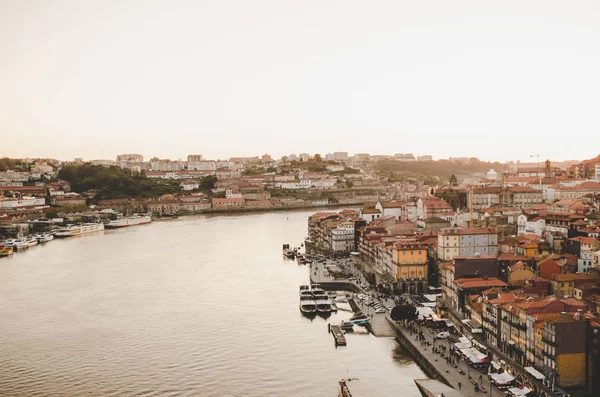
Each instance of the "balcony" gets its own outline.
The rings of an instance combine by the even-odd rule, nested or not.
[[[545,350],[543,350],[542,353],[542,355],[549,358],[550,360],[554,361],[555,359],[555,355],[553,355],[549,353]]]
[[[556,342],[546,338],[547,337],[542,337],[542,342],[543,342],[551,346],[556,347]]]

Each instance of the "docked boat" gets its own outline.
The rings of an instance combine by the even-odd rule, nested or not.
[[[80,225],[69,225],[69,226],[57,229],[54,233],[54,236],[60,238],[67,237],[78,236],[90,233],[104,230],[104,224],[100,223],[85,223]]]
[[[0,248],[0,257],[6,257],[10,256],[14,254],[14,250],[13,247],[3,246],[1,247]]]
[[[11,239],[4,240],[1,245],[4,247],[9,247],[12,249],[13,249],[19,244],[21,244],[21,241],[18,239]]]
[[[124,217],[114,220],[112,220],[105,225],[106,228],[117,228],[133,226],[138,225],[152,223],[152,218],[147,215],[140,216],[142,215],[134,215],[132,216]]]
[[[301,292],[300,297],[300,301],[299,306],[302,313],[307,314],[313,314],[317,312],[317,306],[313,295],[311,291],[306,290]]]
[[[49,233],[41,233],[36,235],[32,238],[35,238],[36,239],[38,243],[43,243],[51,241],[54,239],[54,235],[53,235]]]
[[[351,318],[350,316],[349,322],[351,322],[354,324],[361,325],[365,325],[368,323],[369,319],[366,315],[359,311],[358,310]]]
[[[306,259],[301,255],[299,255],[298,254],[297,259],[298,264],[304,264],[306,263]]]
[[[291,249],[290,248],[289,244],[283,244],[283,256],[287,258],[291,259],[295,258],[296,254],[295,250]]]
[[[331,313],[331,301],[325,291],[321,288],[319,284],[312,284],[311,289],[315,302],[317,306],[317,311],[321,313]]]
[[[14,244],[14,248],[17,250],[23,250],[29,248],[38,244],[38,241],[34,238],[20,238],[22,239],[17,239]]]
[[[352,322],[347,321],[343,321],[340,323],[340,327],[343,331],[348,332],[353,332],[354,330],[353,325],[355,324]]]

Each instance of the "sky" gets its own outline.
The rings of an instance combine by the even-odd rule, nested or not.
[[[275,158],[292,153],[327,153],[337,151],[378,154],[411,153],[442,158],[466,156],[495,161],[530,160],[533,153],[556,161],[597,157],[600,150],[600,1],[505,0],[501,1],[358,1],[216,0],[210,1],[96,0],[0,0],[0,156],[102,159],[114,159],[118,153],[139,153],[145,156],[176,159],[195,153],[211,159],[270,154]]]

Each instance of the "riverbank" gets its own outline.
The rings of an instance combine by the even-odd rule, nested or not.
[[[182,215],[207,214],[250,213],[275,212],[299,210],[305,210],[313,208],[316,209],[327,208],[325,209],[332,208],[330,209],[340,208],[362,206],[365,202],[351,202],[353,203],[317,205],[298,205],[282,207],[253,208],[241,208],[219,209],[207,209],[205,210],[187,213],[182,213]]]

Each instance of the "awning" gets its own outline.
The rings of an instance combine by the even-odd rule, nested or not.
[[[491,364],[494,369],[499,370],[501,368],[500,364],[494,361],[491,361]]]
[[[523,386],[522,388],[511,388],[507,390],[514,396],[517,397],[527,396],[526,395],[531,392],[531,389],[528,388]]]
[[[534,377],[539,380],[543,380],[545,377],[545,376],[533,367],[525,367],[525,370]]]
[[[493,381],[497,384],[502,385],[507,384],[511,382],[515,379],[514,377],[505,372],[504,372],[500,374],[491,374],[491,377]]]
[[[508,343],[510,345],[515,345],[515,342],[513,340],[509,340]]]

